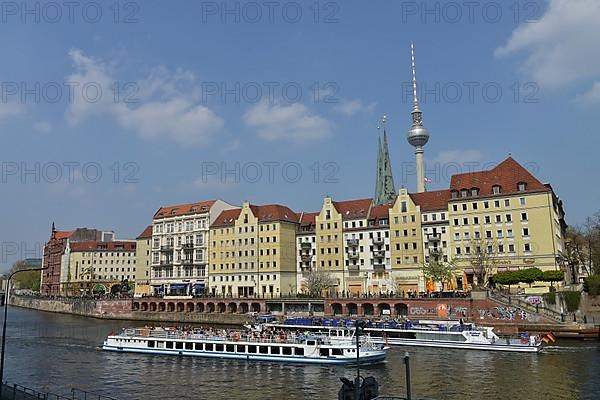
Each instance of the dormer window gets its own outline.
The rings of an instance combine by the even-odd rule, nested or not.
[[[456,190],[452,190],[451,193],[451,198],[454,199],[458,198],[458,192]]]
[[[501,186],[497,185],[493,185],[495,186],[492,186],[492,191],[494,195],[499,194],[500,194],[501,190]]]
[[[462,189],[461,192],[461,197],[464,198],[468,196],[468,190],[466,189]]]
[[[521,192],[522,192],[526,190],[527,184],[524,182],[519,182],[517,186],[518,186],[518,191]]]
[[[471,196],[478,196],[479,194],[479,189],[477,188],[472,188],[471,191]]]

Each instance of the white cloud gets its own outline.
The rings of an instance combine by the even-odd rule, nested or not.
[[[1,102],[0,105],[0,121],[6,120],[6,119],[20,115],[24,112],[24,105],[17,103]]]
[[[442,164],[458,164],[478,162],[483,158],[482,152],[478,150],[472,149],[466,150],[450,150],[442,151],[433,157],[432,162]]]
[[[272,104],[264,101],[257,104],[251,108],[244,114],[243,119],[247,126],[256,129],[259,138],[268,141],[276,141],[280,140],[301,143],[321,140],[330,136],[332,124],[326,119],[318,115],[311,113],[307,107],[300,103],[295,103],[287,105],[277,104],[279,103]]]
[[[364,105],[360,100],[356,99],[351,100],[347,99],[342,99],[333,109],[337,111],[348,116],[352,116],[359,112],[363,112],[372,113],[377,103],[371,103],[368,105]]]
[[[508,42],[495,50],[495,55],[500,56],[505,56],[524,51],[528,56],[521,66],[522,71],[536,81],[539,85],[554,88],[563,87],[569,84],[599,77],[600,73],[600,55],[597,44],[600,33],[600,0],[549,0],[549,6],[538,22],[524,23],[514,30]]]
[[[32,127],[33,130],[39,133],[46,134],[51,132],[52,130],[52,125],[49,121],[41,120],[43,121],[38,121],[33,124]]]
[[[137,85],[126,89],[121,82],[120,96],[116,100],[111,86],[117,82],[106,63],[94,58],[84,55],[82,51],[76,49],[69,52],[74,64],[75,72],[68,77],[69,81],[78,83],[81,89],[87,84],[97,84],[103,91],[101,98],[95,102],[87,100],[82,96],[83,90],[75,90],[75,95],[66,112],[67,123],[74,126],[93,116],[107,115],[115,119],[121,127],[136,132],[140,137],[153,139],[165,138],[183,145],[206,145],[224,125],[224,121],[211,110],[197,102],[197,90],[194,86],[194,74],[180,69],[171,74],[164,66],[153,70],[147,78],[140,80]],[[127,95],[136,102],[124,102]],[[90,98],[96,94],[92,88]]]
[[[576,99],[579,103],[580,102],[592,105],[600,103],[600,82],[596,81],[590,89],[586,92],[577,96]]]

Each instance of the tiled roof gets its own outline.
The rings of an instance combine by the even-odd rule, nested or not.
[[[241,208],[237,208],[233,209],[230,209],[222,211],[210,227],[219,226],[227,226],[234,225],[235,221],[239,216],[241,212]]]
[[[170,206],[166,207],[162,207],[154,214],[154,219],[161,218],[165,218],[174,216],[187,215],[197,213],[201,213],[208,212],[216,200],[207,201],[187,204]]]
[[[72,251],[135,251],[136,247],[136,241],[113,241],[107,242],[93,241],[91,242],[82,242],[72,243],[70,247]],[[122,246],[122,248],[117,249],[117,246]]]
[[[369,215],[369,219],[376,219],[389,216],[389,210],[392,205],[391,204],[388,204],[384,205],[376,205],[372,206]]]
[[[250,207],[255,216],[258,216],[259,222],[280,221],[291,222],[298,223],[299,219],[299,215],[286,206],[276,204],[270,205],[260,205],[262,206],[251,205]]]
[[[522,182],[526,184],[526,192],[546,191],[549,189],[537,179],[526,169],[511,157],[509,157],[493,168],[486,171],[472,172],[454,175],[451,177],[450,190],[460,191],[462,189],[479,188],[479,196],[489,196],[493,195],[493,186],[500,185],[501,189],[500,195],[509,194],[518,192],[518,184]]]
[[[319,212],[303,212],[300,218],[300,225],[306,226],[307,225],[314,225],[316,216],[319,215]]]
[[[367,218],[368,216],[369,209],[372,203],[372,198],[367,198],[369,199],[364,199],[334,202],[333,204],[337,211],[342,215],[342,219],[358,219]]]
[[[152,233],[153,231],[152,225],[148,225],[144,230],[137,238],[137,239],[150,238],[152,237]]]
[[[70,237],[74,232],[75,231],[56,231],[55,234],[55,238],[58,239],[66,239]]]
[[[275,204],[270,205],[249,205],[252,212],[259,220],[259,222],[273,222],[278,221],[298,223],[299,221],[299,215],[286,206]],[[234,225],[235,221],[239,216],[241,212],[242,208],[235,208],[237,209],[224,210],[216,219],[211,226],[223,226]]]
[[[416,205],[420,205],[421,211],[447,210],[448,206],[448,202],[451,197],[450,190],[444,189],[446,190],[439,190],[426,192],[416,193],[411,193],[410,196]]]

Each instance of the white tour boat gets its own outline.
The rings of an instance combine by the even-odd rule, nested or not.
[[[522,334],[517,338],[501,338],[493,332],[493,327],[477,327],[473,324],[460,321],[447,321],[427,320],[407,321],[390,321],[368,322],[364,328],[364,332],[375,343],[390,345],[397,345],[482,350],[536,353],[542,349],[542,342],[541,338],[527,334]],[[316,333],[329,332],[335,332],[340,329],[353,329],[354,320],[330,319],[292,318],[281,322],[264,323],[264,326],[272,328]]]
[[[126,328],[119,334],[109,335],[101,348],[108,351],[219,358],[266,361],[326,364],[355,364],[357,359],[356,339],[342,340],[324,335],[300,335],[279,333],[274,335],[267,335],[256,332],[233,332],[215,333],[199,329],[190,331],[167,328]],[[385,361],[387,347],[361,338],[359,356],[360,364],[371,364]]]

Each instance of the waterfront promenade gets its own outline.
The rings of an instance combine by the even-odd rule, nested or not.
[[[496,326],[499,333],[512,334],[522,331],[541,332],[553,331],[560,337],[598,338],[598,327],[591,324],[580,324],[552,310],[531,305],[515,299],[487,296],[484,291],[481,296],[441,298],[399,298],[389,297],[367,298],[157,298],[150,297],[142,298],[103,299],[83,298],[51,298],[17,295],[11,295],[11,304],[19,307],[105,319],[144,321],[158,323],[162,322],[239,325],[249,321],[251,313],[271,313],[276,316],[319,316],[352,317],[372,319],[391,318],[426,319],[461,319]]]

